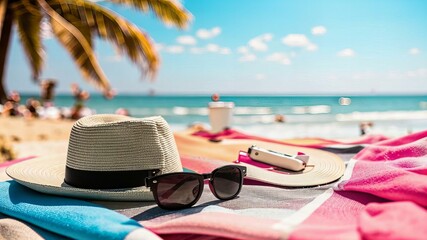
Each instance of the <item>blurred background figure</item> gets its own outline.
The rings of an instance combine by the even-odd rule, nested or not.
[[[218,93],[214,93],[211,97],[211,100],[214,102],[218,102],[220,99],[220,97]]]
[[[33,98],[29,98],[26,102],[25,109],[23,112],[24,117],[28,119],[34,118],[38,118],[39,117],[38,108],[42,107],[41,106],[41,103],[37,100]]]
[[[284,115],[280,114],[276,114],[275,117],[275,122],[282,123],[286,122],[286,119]]]
[[[55,88],[57,84],[56,80],[50,79],[46,79],[41,82],[41,101],[44,107],[50,107],[54,105],[54,103],[53,105],[55,95],[54,94],[54,88]]]
[[[16,91],[12,91],[8,97],[8,101],[10,101],[14,103],[19,104],[19,103],[21,99],[21,98],[20,94]]]
[[[118,108],[115,112],[115,114],[127,116],[131,116],[130,115],[129,111],[125,108]]]
[[[18,113],[17,109],[14,108],[14,106],[13,102],[9,101],[8,101],[3,105],[2,114],[3,117],[16,116],[18,115]]]
[[[85,102],[90,98],[90,96],[89,92],[83,90],[75,83],[74,82],[71,86],[71,91],[74,97],[75,101],[75,102],[71,110],[71,119],[78,119],[82,117],[82,110],[83,110],[85,106]]]
[[[362,136],[368,134],[372,132],[372,127],[375,125],[371,122],[369,121],[367,122],[361,122],[359,125],[360,131],[360,135]]]
[[[21,99],[20,94],[16,91],[12,91],[7,98],[7,100],[3,106],[2,112],[2,116],[18,116],[20,115],[19,108],[19,104]]]
[[[110,89],[106,91],[105,91],[103,96],[104,96],[105,99],[110,100],[116,96],[117,94],[115,90],[111,89]]]

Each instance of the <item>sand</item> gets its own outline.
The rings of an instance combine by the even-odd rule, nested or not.
[[[19,117],[0,117],[0,136],[7,140],[11,144],[12,148],[16,153],[16,158],[21,158],[33,156],[44,156],[54,154],[63,153],[67,151],[69,136],[74,121],[68,120],[56,120],[34,119],[27,120]],[[263,142],[256,142],[253,140],[247,141],[241,140],[237,141],[233,140],[224,140],[219,143],[214,143],[205,139],[191,136],[192,132],[199,130],[197,126],[184,131],[174,132],[175,139],[180,155],[189,156],[195,156],[223,160],[231,162],[237,158],[238,150],[245,150],[254,143],[270,149],[283,150],[283,145],[274,144]],[[300,143],[298,139],[287,139],[286,142],[296,144]],[[305,143],[314,143],[319,140],[313,139],[304,139]]]
[[[30,141],[62,140],[68,139],[74,121],[68,120],[61,120],[39,119],[26,119],[19,117],[0,117],[0,135],[2,135],[8,139],[15,142]]]
[[[32,119],[28,120],[18,117],[0,117],[0,137],[3,136],[12,147],[16,154],[16,158],[21,158],[33,156],[43,156],[52,154],[63,153],[67,151],[69,136],[74,121],[66,120]],[[223,144],[212,143],[202,138],[190,137],[191,133],[198,130],[197,128],[191,128],[184,131],[174,133],[179,152],[183,155],[191,156],[199,155],[223,160],[230,161],[236,157],[236,151],[231,151],[221,147]],[[235,150],[242,147],[237,145]]]
[[[69,135],[74,121],[68,120],[58,120],[36,119],[26,119],[19,117],[0,117],[0,137],[3,137],[16,153],[16,157],[19,158],[31,156],[39,156],[51,153],[56,153],[65,151],[67,147]]]

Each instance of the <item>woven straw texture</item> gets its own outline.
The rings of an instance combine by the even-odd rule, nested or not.
[[[47,156],[33,159],[12,165],[5,171],[9,176],[21,184],[39,192],[72,197],[116,201],[135,201],[154,200],[149,188],[143,187],[120,189],[85,189],[73,187],[64,183],[65,166],[80,170],[95,171],[120,171],[137,170],[160,169],[160,173],[177,172],[182,171],[182,166],[173,135],[166,121],[160,116],[140,119],[117,115],[93,115],[78,120],[74,125],[71,132],[68,150],[67,154]]]
[[[241,162],[240,164],[247,167],[247,178],[275,185],[282,186],[298,187],[313,186],[329,183],[334,181],[341,177],[345,170],[345,165],[341,158],[329,153],[324,153],[325,158],[320,158],[316,156],[311,157],[306,168],[302,171],[298,172],[287,171],[278,173],[269,169],[265,169]]]
[[[133,170],[160,169],[162,173],[182,171],[181,163],[173,135],[166,121],[161,117],[154,117],[137,119],[124,116],[112,115],[96,115],[84,118],[76,122],[71,130],[70,139],[67,157],[67,166],[77,170],[100,171],[118,171]]]

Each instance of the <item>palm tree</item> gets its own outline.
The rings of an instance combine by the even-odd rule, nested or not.
[[[110,85],[95,56],[93,45],[93,38],[97,37],[107,40],[116,46],[122,54],[126,55],[131,61],[139,67],[142,73],[153,78],[159,66],[159,59],[151,40],[148,35],[143,32],[136,26],[109,10],[91,1],[85,0],[0,0],[0,103],[4,103],[7,97],[4,85],[4,73],[7,53],[13,25],[17,26],[18,34],[31,66],[33,80],[39,79],[44,64],[44,53],[41,34],[41,24],[45,22],[51,25],[53,34],[70,54],[86,80],[98,87],[106,94],[110,89]],[[161,20],[166,24],[184,28],[190,20],[191,16],[176,0],[106,0],[115,4],[120,4],[131,7],[144,12],[152,11]]]

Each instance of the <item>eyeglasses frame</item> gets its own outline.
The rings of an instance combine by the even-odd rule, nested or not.
[[[210,173],[205,173],[201,174],[193,172],[180,172],[168,173],[146,178],[145,183],[146,187],[149,187],[153,194],[155,200],[158,206],[162,208],[170,210],[174,210],[181,209],[193,206],[194,204],[198,202],[203,192],[204,184],[204,180],[209,180],[209,187],[211,191],[215,197],[221,200],[229,200],[235,198],[240,192],[243,184],[243,180],[246,175],[247,177],[247,169],[245,166],[237,165],[226,165],[215,169]],[[199,182],[199,188],[198,195],[193,201],[186,205],[181,207],[169,207],[162,205],[158,198],[158,194],[156,184],[158,183],[158,179],[172,175],[186,175],[186,176],[190,175],[195,177]],[[211,177],[215,175],[215,173],[226,168],[230,168],[231,167],[237,168],[240,172],[241,179],[239,184],[239,188],[237,192],[233,195],[229,197],[225,198],[220,197],[216,192],[214,186],[214,178]]]

